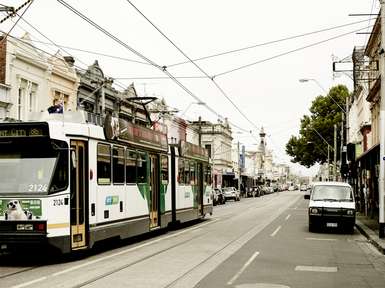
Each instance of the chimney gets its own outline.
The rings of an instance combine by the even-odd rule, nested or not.
[[[64,56],[64,59],[67,64],[71,67],[73,67],[75,62],[74,58],[71,56]]]

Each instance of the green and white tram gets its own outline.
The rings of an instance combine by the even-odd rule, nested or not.
[[[88,123],[84,119],[84,114],[76,112],[63,115],[51,113],[45,121],[0,123],[0,249],[9,249],[21,244],[25,248],[37,244],[50,245],[65,253],[90,248],[98,241],[114,237],[127,238],[178,223],[202,218],[208,213],[212,213],[211,179],[209,161],[206,151],[199,146],[183,142],[169,147],[166,134],[133,124],[124,120],[107,117],[103,127]]]

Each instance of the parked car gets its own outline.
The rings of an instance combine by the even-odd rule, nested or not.
[[[213,191],[214,198],[213,199],[213,204],[214,206],[218,204],[221,205],[219,204],[223,204],[227,201],[226,200],[224,196],[224,194],[221,188],[214,188]]]
[[[310,195],[305,194],[304,199],[310,199],[308,208],[309,224],[309,231],[313,231],[317,228],[343,228],[352,233],[354,232],[355,218],[356,211],[355,208],[356,207],[353,190],[348,183],[340,182],[319,182],[313,184]]]
[[[294,191],[295,189],[295,187],[293,186],[289,186],[288,191]]]
[[[240,192],[234,187],[224,187],[223,190],[224,195],[226,200],[231,199],[233,199],[235,201],[239,201],[240,199]]]
[[[254,186],[249,188],[247,193],[247,197],[259,197],[259,190],[257,186]]]

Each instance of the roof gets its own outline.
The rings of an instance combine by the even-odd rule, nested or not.
[[[347,182],[330,181],[325,181],[321,182],[313,182],[312,185],[315,186],[336,186],[351,187],[350,184],[346,183]]]

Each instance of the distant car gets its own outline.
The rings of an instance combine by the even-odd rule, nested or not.
[[[224,187],[223,190],[224,196],[226,200],[231,199],[233,199],[235,201],[240,201],[240,192],[234,187]]]
[[[310,195],[304,195],[304,199],[310,199],[308,208],[309,224],[309,231],[313,231],[317,228],[343,228],[352,233],[354,232],[355,218],[356,211],[355,208],[356,207],[353,190],[348,183],[338,182],[319,182],[313,184]]]
[[[307,189],[307,185],[304,184],[300,186],[300,191],[306,191]]]
[[[293,186],[289,186],[288,191],[294,191],[295,189],[295,187]]]
[[[214,188],[213,193],[214,196],[213,203],[214,206],[218,204],[221,205],[219,204],[223,204],[227,201],[226,200],[222,191],[222,189],[218,188]]]

